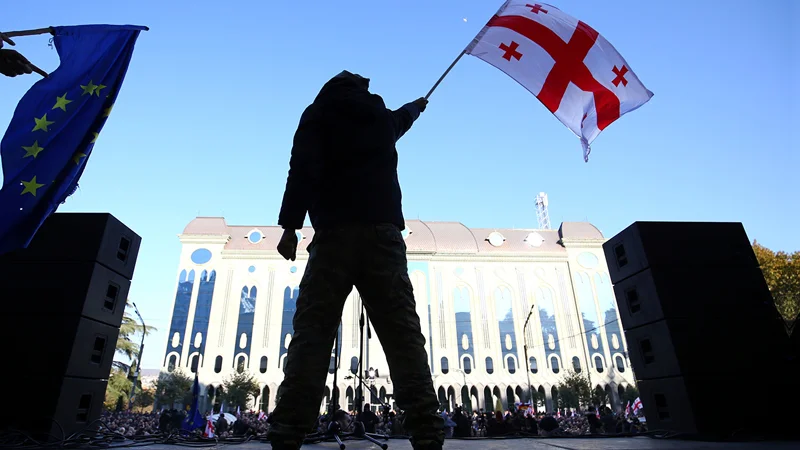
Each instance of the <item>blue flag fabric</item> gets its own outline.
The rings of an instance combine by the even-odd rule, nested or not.
[[[200,393],[199,378],[196,372],[192,392],[192,404],[188,415],[182,426],[183,430],[190,431],[206,426],[206,421],[202,416],[198,408],[199,398]]]
[[[147,27],[137,26],[88,25],[84,26],[52,27],[53,41],[60,59],[60,65],[50,76],[35,83],[18,104],[7,131],[0,142],[0,155],[3,171],[3,185],[0,191],[0,254],[27,247],[41,225],[76,189],[96,141],[110,113],[126,74],[138,34]]]

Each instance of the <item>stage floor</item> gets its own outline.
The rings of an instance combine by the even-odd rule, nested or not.
[[[501,449],[522,450],[624,450],[674,449],[679,450],[730,449],[800,449],[800,443],[796,442],[715,443],[674,440],[662,440],[645,437],[635,438],[542,438],[508,439],[450,440],[446,441],[444,450],[497,450]],[[231,449],[250,450],[269,450],[269,444],[256,441],[251,441],[243,444],[229,445],[222,443],[213,448],[231,447]],[[363,441],[345,441],[346,449],[351,450],[378,450],[379,446]],[[389,450],[413,450],[408,440],[388,440]],[[336,443],[323,443],[303,446],[303,450],[338,450]],[[174,450],[177,446],[156,444],[145,448],[156,450]]]

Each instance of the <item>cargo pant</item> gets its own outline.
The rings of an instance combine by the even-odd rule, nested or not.
[[[397,406],[405,412],[404,428],[414,441],[444,441],[443,420],[437,413],[439,403],[433,387],[425,346],[407,267],[406,246],[399,227],[389,224],[374,225],[352,225],[316,231],[308,250],[309,258],[300,286],[293,323],[294,331],[285,363],[285,378],[279,389],[280,398],[270,418],[270,438],[299,440],[311,429],[317,418],[324,391],[334,337],[338,330],[346,298],[355,286],[359,293],[384,350],[389,367]]]

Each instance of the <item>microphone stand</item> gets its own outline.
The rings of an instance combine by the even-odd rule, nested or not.
[[[365,331],[365,323],[369,319],[365,320],[365,313],[363,303],[361,309],[361,313],[359,321],[360,332],[359,353],[359,363],[357,371],[354,375],[359,378],[358,401],[358,406],[356,420],[354,423],[354,435],[359,438],[368,440],[374,444],[379,446],[384,450],[388,450],[388,444],[379,442],[376,438],[381,438],[388,440],[388,436],[375,433],[367,433],[364,426],[363,422],[358,420],[359,415],[363,414],[364,392],[364,380],[362,376],[364,364],[364,349],[365,341],[364,337]],[[374,387],[368,386],[374,398],[377,398],[384,408],[390,408],[390,405],[384,403],[382,399],[373,391]]]

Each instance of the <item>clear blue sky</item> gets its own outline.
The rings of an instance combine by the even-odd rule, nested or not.
[[[761,3],[739,0],[687,2],[627,0],[612,2],[584,0],[555,2],[562,10],[592,25],[619,50],[655,97],[647,104],[619,120],[598,136],[589,163],[583,163],[579,140],[516,82],[477,58],[465,57],[434,94],[428,109],[398,147],[406,217],[462,222],[471,227],[537,227],[533,198],[539,190],[549,193],[552,222],[590,220],[609,237],[636,220],[742,221],[751,237],[774,249],[800,250],[800,207],[798,181],[800,150],[797,142],[800,66],[800,1],[776,0]],[[92,23],[137,24],[151,27],[139,39],[124,86],[81,180],[81,188],[59,211],[110,211],[144,238],[130,295],[148,322],[161,330],[147,340],[143,368],[157,368],[163,354],[176,281],[180,244],[176,236],[195,215],[225,216],[230,224],[274,224],[284,188],[292,137],[301,113],[327,79],[345,68],[372,78],[371,87],[393,108],[423,95],[503,1],[244,1],[157,1],[115,2],[42,0],[37,2],[3,2],[0,29],[9,30]],[[35,80],[35,76],[0,80],[0,123],[5,130],[18,100]],[[58,66],[57,54],[47,46],[47,36],[17,38],[17,48],[47,71]]]

